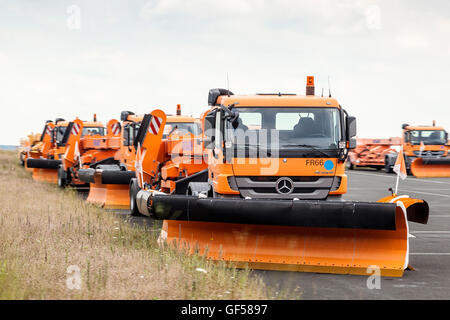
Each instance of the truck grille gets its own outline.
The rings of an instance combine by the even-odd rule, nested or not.
[[[423,151],[422,153],[419,151],[414,151],[414,155],[419,156],[427,157],[434,156],[442,156],[444,153],[444,151]]]
[[[260,198],[273,199],[292,199],[296,198],[301,199],[325,199],[332,187],[336,188],[336,184],[340,182],[338,181],[333,182],[333,180],[339,180],[332,177],[304,176],[292,176],[284,177],[280,176],[276,177],[252,176],[237,176],[235,179],[237,187],[243,197],[250,197],[254,199]]]

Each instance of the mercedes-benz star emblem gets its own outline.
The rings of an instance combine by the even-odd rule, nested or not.
[[[294,185],[293,180],[287,177],[281,177],[283,178],[278,179],[276,183],[276,191],[280,194],[286,195],[292,193],[294,189]]]

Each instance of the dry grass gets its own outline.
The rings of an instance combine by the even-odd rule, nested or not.
[[[0,151],[0,299],[265,299],[273,297],[260,279],[249,277],[249,271],[227,268],[222,264],[211,263],[199,257],[191,257],[157,245],[156,240],[156,232],[144,227],[134,227],[119,217],[85,203],[75,192],[70,190],[62,191],[51,185],[32,181],[30,174],[17,164],[15,152]],[[67,268],[72,265],[78,266],[81,271],[81,290],[68,290],[66,283],[68,277]],[[196,268],[204,268],[208,273],[196,271]]]

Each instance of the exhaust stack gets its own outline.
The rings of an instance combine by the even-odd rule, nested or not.
[[[181,105],[179,104],[177,104],[176,115],[179,116],[181,115]]]

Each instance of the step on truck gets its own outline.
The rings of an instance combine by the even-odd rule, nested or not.
[[[143,189],[137,193],[138,210],[164,222],[159,240],[204,256],[208,259],[226,261],[236,266],[260,269],[367,275],[367,267],[378,266],[383,276],[402,276],[408,265],[408,221],[427,223],[429,207],[425,201],[392,194],[376,202],[342,201],[342,195],[346,193],[348,180],[344,170],[344,164],[349,150],[355,147],[356,120],[346,112],[335,98],[314,96],[314,77],[307,77],[306,96],[279,93],[273,94],[236,95],[225,89],[211,89],[208,98],[209,108],[203,115],[203,140],[207,163],[206,175],[202,173],[203,180],[189,182],[187,188],[175,189],[172,193]]]

